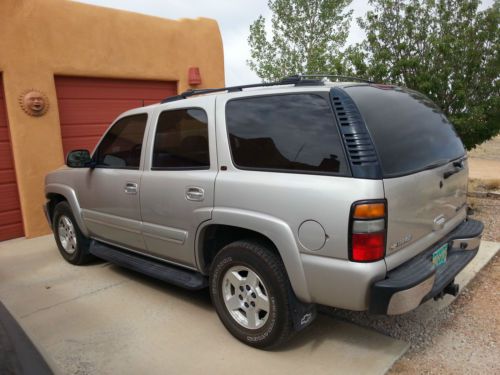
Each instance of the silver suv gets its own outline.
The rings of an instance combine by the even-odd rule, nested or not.
[[[71,264],[83,264],[94,256],[192,290],[209,287],[211,298],[223,325],[238,339],[258,348],[275,347],[314,321],[316,304],[380,314],[404,314],[430,299],[459,292],[454,278],[478,252],[483,224],[469,218],[466,203],[468,172],[466,152],[452,125],[428,98],[410,89],[356,80],[335,82],[297,75],[275,83],[186,92],[155,105],[130,110],[117,117],[91,155],[86,149],[69,152],[66,166],[46,175],[46,213],[62,256]]]

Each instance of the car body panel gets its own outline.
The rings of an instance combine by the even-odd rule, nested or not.
[[[140,202],[141,206],[142,228],[147,253],[181,264],[192,267],[196,265],[195,256],[195,238],[197,229],[203,222],[211,219],[214,202],[214,185],[217,172],[217,161],[215,133],[215,97],[209,97],[193,98],[190,108],[202,109],[207,113],[208,125],[210,168],[202,170],[191,169],[167,170],[152,170],[152,152],[157,121],[160,114],[164,111],[187,108],[183,103],[175,102],[158,106],[152,112],[152,121],[148,135],[146,146],[144,171],[142,176]],[[201,200],[187,199],[189,189],[201,190],[203,194]]]
[[[137,113],[148,113],[148,123],[146,128],[139,170],[73,168],[62,168],[49,174],[46,179],[46,194],[53,193],[63,195],[71,206],[78,224],[84,234],[141,254],[206,274],[208,265],[204,263],[203,242],[205,229],[213,225],[224,225],[247,229],[265,235],[276,247],[285,266],[293,291],[301,301],[364,311],[369,307],[370,285],[385,278],[387,273],[427,249],[466,219],[465,195],[468,169],[465,161],[463,170],[445,179],[442,175],[452,167],[448,165],[400,177],[381,179],[352,178],[348,176],[238,169],[233,163],[226,125],[225,107],[227,102],[234,98],[291,93],[290,86],[253,90],[206,95],[150,106],[126,112],[117,119]],[[155,170],[151,168],[152,151],[157,120],[161,111],[186,108],[203,108],[208,116],[210,168],[201,170]],[[385,200],[388,204],[387,229],[387,253],[385,259],[369,263],[349,262],[349,220],[352,204],[359,200]],[[328,91],[337,86],[361,85],[357,83],[334,83],[321,86],[292,87],[293,93]],[[203,200],[190,200],[186,194],[189,187],[203,190]],[[138,194],[122,194],[126,182],[137,183]],[[313,241],[316,235],[325,237],[320,241]],[[312,241],[320,245],[309,246]]]

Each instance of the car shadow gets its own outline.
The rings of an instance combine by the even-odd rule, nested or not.
[[[103,263],[103,266],[107,267],[114,272],[119,274],[133,281],[147,286],[148,287],[167,295],[183,300],[205,310],[213,310],[208,288],[193,291],[162,281],[141,273],[109,263]]]
[[[307,348],[308,351],[313,352],[322,347],[330,345],[336,346],[341,345],[355,345],[370,350],[380,350],[381,341],[391,342],[392,338],[380,335],[376,331],[353,324],[344,319],[336,317],[326,310],[319,308],[317,318],[310,326],[296,334],[293,339],[278,348],[270,350],[273,352],[293,352]],[[155,290],[166,296],[181,300],[190,304],[199,309],[216,314],[215,309],[212,304],[208,288],[196,291],[187,290],[177,286],[167,283],[137,272],[108,263],[103,263],[103,267],[109,267],[110,271],[121,275],[126,278]],[[256,350],[241,343],[243,351],[246,348],[250,350]],[[220,330],[225,329],[221,323]],[[234,342],[239,342],[235,338]],[[226,335],[230,336],[229,331]]]

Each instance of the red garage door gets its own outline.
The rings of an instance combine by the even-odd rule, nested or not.
[[[91,152],[97,142],[112,121],[121,113],[126,110],[159,102],[164,98],[176,94],[176,82],[105,79],[68,77],[56,77],[55,81],[58,100],[64,155],[74,149],[87,149]]]
[[[3,83],[0,75],[0,241],[20,237],[24,235],[22,218],[12,155],[4,96]]]

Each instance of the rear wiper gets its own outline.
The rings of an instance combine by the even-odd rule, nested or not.
[[[442,166],[450,162],[446,159],[440,159],[440,160],[433,162],[423,168],[423,170],[427,170]]]
[[[448,171],[443,174],[443,178],[446,179],[455,174],[463,170],[464,166],[463,161],[466,159],[464,158],[460,159],[460,160],[453,162],[453,165],[454,169],[450,171]]]

